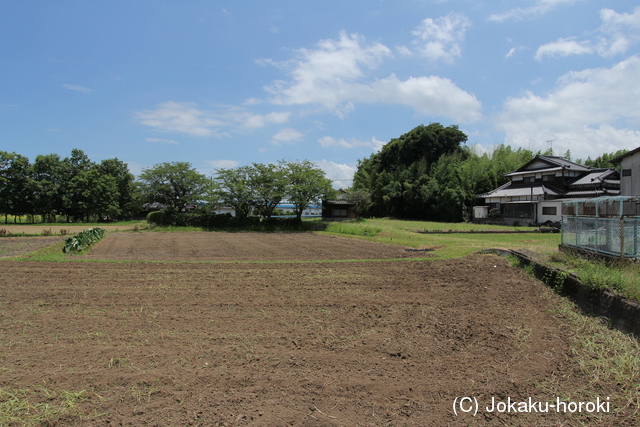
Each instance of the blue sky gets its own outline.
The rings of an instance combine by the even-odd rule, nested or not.
[[[81,148],[93,161],[116,157],[128,163],[132,173],[161,162],[186,160],[206,175],[218,167],[306,159],[317,162],[339,186],[348,187],[358,160],[369,156],[383,144],[423,123],[457,124],[469,137],[468,145],[481,152],[501,143],[540,151],[552,147],[557,154],[570,149],[574,159],[640,146],[640,4],[628,1],[552,0],[236,1],[70,1],[1,0],[0,5],[0,150],[20,153],[33,160],[39,154],[56,153],[66,158],[73,148]]]

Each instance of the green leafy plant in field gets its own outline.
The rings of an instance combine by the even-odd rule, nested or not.
[[[63,248],[63,253],[76,253],[82,251],[82,250],[91,246],[96,243],[104,237],[105,233],[105,229],[103,228],[94,227],[81,232],[74,236],[66,239],[65,244]]]

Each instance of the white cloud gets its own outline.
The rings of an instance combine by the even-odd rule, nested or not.
[[[397,52],[402,56],[406,56],[408,57],[413,55],[413,53],[408,47],[404,46],[400,46],[396,47]]]
[[[271,95],[270,102],[282,105],[299,105],[306,104],[319,105],[342,117],[355,108],[356,103],[375,103],[408,105],[421,114],[444,116],[465,123],[476,121],[481,117],[481,104],[474,96],[457,87],[451,80],[434,76],[412,77],[404,81],[399,79],[393,74],[383,79],[369,78],[367,73],[373,70],[385,57],[390,55],[390,50],[379,43],[367,46],[362,36],[340,33],[340,40],[325,40],[320,42],[316,50],[300,49],[297,58],[276,65],[289,70],[291,81],[277,81],[264,89]],[[262,63],[277,64],[270,60],[263,60]]]
[[[347,188],[351,186],[356,169],[356,167],[349,165],[336,163],[332,161],[323,160],[313,162],[325,172],[327,177],[332,180],[334,188]]]
[[[414,42],[420,54],[432,62],[441,61],[452,63],[456,57],[460,57],[462,50],[460,45],[464,40],[466,31],[472,24],[465,15],[456,13],[450,13],[447,15],[436,19],[428,18],[424,19],[421,25],[412,33],[418,37]]]
[[[168,101],[161,104],[153,111],[146,110],[135,114],[137,119],[144,125],[152,127],[162,131],[181,133],[193,136],[210,136],[220,127],[227,126],[228,123],[215,118],[212,112],[197,109],[196,103]]]
[[[393,74],[387,78],[379,80],[372,84],[372,88],[370,101],[408,105],[421,114],[433,116],[445,116],[461,123],[472,123],[481,119],[481,104],[474,95],[460,89],[450,79],[434,76],[411,77],[403,82]]]
[[[237,167],[240,163],[239,161],[231,160],[220,159],[218,160],[210,160],[204,161],[204,163],[215,169],[219,169],[223,168],[224,169]]]
[[[564,4],[572,4],[577,0],[536,0],[532,6],[524,8],[515,8],[499,14],[490,15],[488,19],[491,21],[501,22],[512,19],[521,20],[527,18],[541,16],[551,11],[557,7]]]
[[[538,48],[535,58],[540,61],[544,56],[557,57],[580,54],[592,54],[596,53],[603,57],[607,58],[627,52],[634,44],[640,42],[640,7],[636,7],[632,13],[624,13],[620,14],[610,9],[602,9],[600,13],[602,24],[595,32],[592,38],[579,41],[574,38],[561,38],[554,42],[543,45]]]
[[[285,128],[276,133],[272,138],[272,143],[276,145],[285,142],[289,142],[300,141],[304,136],[302,133],[292,128]]]
[[[553,140],[553,148],[561,150],[572,149],[574,156],[585,157],[589,155],[593,156],[623,148],[631,148],[640,145],[640,132],[631,128],[640,124],[640,88],[635,81],[640,72],[640,57],[634,56],[609,68],[599,68],[567,73],[559,79],[557,89],[546,96],[539,96],[529,91],[519,98],[510,98],[505,101],[503,111],[498,118],[496,127],[506,133],[506,143],[527,147],[531,140],[540,144],[545,141]],[[576,152],[576,146],[587,154],[582,155]]]
[[[218,111],[205,110],[198,108],[197,104],[190,102],[183,102],[169,101],[161,104],[154,110],[144,110],[134,114],[141,124],[166,132],[179,133],[197,137],[214,136],[227,136],[223,129],[228,129],[237,131],[250,130],[266,126],[270,124],[280,124],[288,121],[292,113],[286,112],[274,112],[263,115],[251,113],[236,107],[225,107]]]
[[[544,56],[559,57],[578,54],[588,54],[593,53],[593,49],[588,42],[579,42],[571,39],[559,38],[557,41],[540,46],[537,51],[535,57],[536,60],[541,61]]]
[[[179,144],[179,142],[174,140],[165,139],[153,138],[146,138],[147,143],[148,142],[155,143],[160,143]]]
[[[90,94],[96,91],[79,85],[71,84],[63,84],[62,87],[66,89],[78,92],[85,94]]]
[[[292,78],[292,82],[278,81],[264,89],[272,95],[271,102],[284,105],[309,104],[320,104],[341,114],[353,108],[350,100],[359,98],[360,93],[367,90],[367,86],[358,82],[366,77],[366,69],[370,70],[375,68],[385,56],[392,54],[386,46],[379,43],[368,46],[363,46],[364,38],[358,35],[348,35],[342,31],[339,40],[323,40],[319,42],[316,50],[300,49],[296,58],[283,62],[278,63],[266,59],[262,63],[269,63],[288,70]]]
[[[263,127],[268,124],[279,124],[284,123],[288,121],[292,113],[284,112],[275,112],[264,115],[254,114],[247,114],[242,121],[243,121],[245,128],[258,128]]]
[[[318,140],[321,146],[325,148],[332,147],[353,148],[360,147],[367,147],[371,148],[375,151],[379,151],[382,146],[384,142],[378,140],[374,137],[369,141],[363,141],[352,139],[349,141],[343,138],[337,139],[333,137],[329,136],[324,136]]]
[[[600,36],[597,45],[598,52],[601,56],[610,57],[625,52],[634,44],[640,41],[640,6],[635,8],[632,14],[626,13],[619,14],[610,9],[602,9],[600,13],[602,22],[600,29]]]

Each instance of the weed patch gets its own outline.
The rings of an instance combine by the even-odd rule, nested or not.
[[[82,418],[82,414],[77,409],[78,404],[87,398],[86,391],[73,392],[62,390],[45,389],[31,390],[22,389],[16,390],[5,388],[0,388],[0,425],[7,426],[13,425],[30,426],[52,426],[61,425],[61,421],[73,418]]]

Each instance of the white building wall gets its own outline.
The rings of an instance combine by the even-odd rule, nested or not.
[[[621,196],[640,196],[640,152],[624,157],[620,163],[621,169],[620,173],[621,175]],[[631,175],[629,176],[625,176],[625,171],[629,170]]]
[[[550,200],[548,201],[541,201],[537,203],[537,207],[536,218],[538,223],[543,223],[547,221],[561,221],[562,217],[561,212],[562,201],[556,201]],[[555,214],[549,214],[548,211],[553,211],[555,207]],[[545,210],[548,214],[544,214]]]
[[[473,209],[474,214],[474,218],[479,219],[483,219],[488,218],[488,206],[474,206]]]

